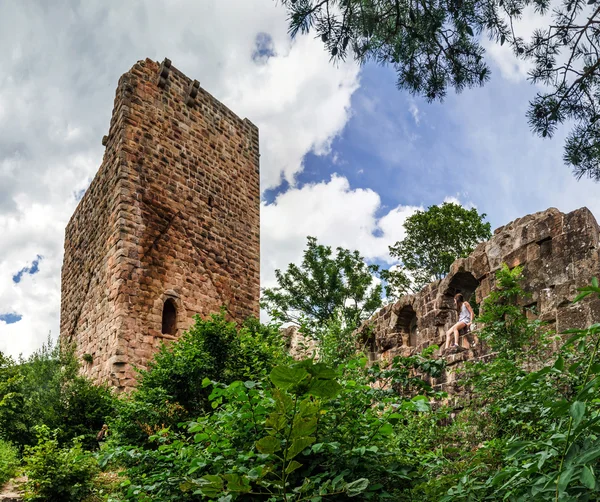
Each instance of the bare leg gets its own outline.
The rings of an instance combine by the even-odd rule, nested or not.
[[[453,328],[450,328],[446,333],[445,347],[443,348],[447,349],[449,348],[450,342],[450,338],[453,331]]]
[[[452,329],[454,333],[454,342],[458,347],[459,337],[459,330],[464,328],[465,326],[466,328],[466,323],[460,321],[453,326]]]

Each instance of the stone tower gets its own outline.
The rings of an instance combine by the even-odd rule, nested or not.
[[[62,271],[61,336],[62,342],[74,342],[83,373],[100,382],[107,382],[120,389],[131,388],[135,383],[134,365],[143,367],[161,340],[173,340],[192,324],[195,313],[204,317],[224,306],[230,318],[240,321],[259,312],[259,153],[258,130],[248,119],[241,119],[165,59],[162,64],[147,60],[139,62],[119,80],[109,132],[102,140],[106,149],[101,166],[66,228],[64,261]]]

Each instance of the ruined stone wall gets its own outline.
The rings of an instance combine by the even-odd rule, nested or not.
[[[404,296],[398,302],[386,306],[359,328],[359,335],[370,342],[370,360],[375,361],[390,361],[397,355],[409,355],[435,343],[441,347],[445,342],[445,332],[458,320],[453,298],[456,293],[462,293],[467,300],[474,294],[478,305],[495,286],[495,274],[505,262],[510,267],[523,266],[524,279],[523,288],[529,295],[521,300],[523,309],[529,309],[558,333],[570,328],[584,327],[600,320],[600,301],[591,297],[575,305],[571,302],[577,294],[577,288],[587,285],[593,276],[600,277],[599,226],[588,208],[584,208],[565,214],[552,207],[548,210],[520,218],[496,230],[489,242],[479,244],[469,257],[454,262],[448,275],[444,279],[430,284],[417,294]],[[451,390],[456,367],[465,361],[485,356],[473,335],[466,335],[460,339],[461,350],[456,353],[440,354],[447,359],[448,371],[437,383],[447,390]]]
[[[144,366],[160,340],[175,340],[191,323],[195,313],[204,317],[224,307],[231,318],[240,321],[251,315],[258,315],[259,281],[259,205],[260,201],[258,129],[246,119],[241,119],[165,60],[162,64],[148,60],[139,62],[120,79],[109,133],[103,140],[106,150],[102,166],[71,219],[66,231],[62,286],[61,337],[76,343],[78,356],[93,360],[84,365],[84,372],[98,381],[107,381],[121,389],[134,386],[135,378],[131,365]]]

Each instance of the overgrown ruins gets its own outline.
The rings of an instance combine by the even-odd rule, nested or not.
[[[259,205],[260,201],[258,129],[248,120],[240,118],[200,87],[199,82],[186,77],[166,59],[160,64],[147,59],[136,64],[119,80],[110,129],[102,141],[106,148],[102,165],[79,204],[66,229],[62,275],[61,340],[74,343],[84,373],[97,381],[107,382],[120,389],[131,388],[135,382],[134,365],[143,367],[160,341],[174,339],[191,324],[193,315],[207,316],[225,306],[229,316],[237,321],[259,313]]]
[[[494,287],[496,271],[505,263],[510,267],[523,266],[524,278],[523,288],[530,295],[522,300],[522,307],[560,333],[569,328],[582,328],[600,320],[600,300],[591,297],[577,304],[572,304],[578,288],[589,284],[592,277],[600,277],[599,225],[587,207],[565,214],[554,208],[523,217],[497,229],[490,240],[479,245],[469,257],[454,262],[448,275],[442,280],[430,284],[417,294],[404,296],[398,302],[386,306],[359,328],[358,332],[370,345],[370,360],[375,361],[390,361],[397,355],[410,355],[432,344],[443,346],[446,331],[458,320],[452,297],[461,292],[467,300],[475,292],[476,303],[480,303]],[[459,340],[463,350],[445,356],[448,363],[446,374],[434,383],[445,390],[453,391],[455,373],[454,369],[464,361],[485,357],[472,335],[465,335]]]
[[[135,366],[144,366],[161,340],[173,340],[191,325],[195,313],[205,317],[224,306],[230,318],[240,321],[259,312],[259,160],[258,129],[246,119],[241,119],[165,60],[162,64],[147,60],[139,62],[119,80],[109,132],[102,141],[106,148],[102,165],[67,226],[62,277],[61,340],[75,343],[83,373],[100,382],[107,382],[122,390],[135,385]],[[580,327],[600,320],[600,301],[592,299],[572,305],[578,289],[600,274],[599,226],[590,211],[584,208],[565,214],[553,209],[520,218],[497,230],[490,241],[480,244],[468,258],[455,261],[447,277],[382,309],[359,328],[359,335],[370,344],[371,361],[389,361],[396,355],[409,355],[432,344],[443,345],[446,330],[457,320],[452,297],[459,291],[468,299],[474,292],[477,304],[490,293],[501,264],[524,267],[525,289],[531,296],[522,306],[562,332],[565,328]],[[447,355],[449,370],[437,384],[451,390],[454,365],[483,356],[470,336],[463,336],[459,353]],[[294,346],[296,336],[288,331],[287,335]]]

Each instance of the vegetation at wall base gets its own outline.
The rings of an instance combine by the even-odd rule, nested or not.
[[[18,450],[11,444],[0,439],[0,486],[1,486],[14,476],[17,472],[19,461]]]

